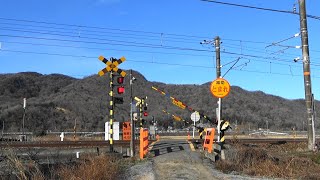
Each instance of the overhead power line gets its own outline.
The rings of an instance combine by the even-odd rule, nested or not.
[[[14,35],[4,34],[0,34],[0,36],[7,37],[21,38],[28,39],[46,40],[51,41],[61,41],[65,42],[82,43],[96,44],[105,45],[111,45],[128,46],[146,48],[152,48],[167,49],[178,50],[187,51],[206,52],[212,52],[212,50],[199,49],[184,47],[167,46],[163,46],[154,44],[144,44],[138,45],[133,42],[114,43],[108,42],[87,41],[77,40],[71,40],[55,38],[48,38],[40,37],[26,36]]]
[[[32,33],[40,33],[38,34],[47,33],[52,33],[63,36],[70,36],[70,34],[72,34],[77,37],[81,38],[85,35],[92,37],[97,37],[101,38],[103,36],[111,37],[136,39],[151,40],[155,40],[159,41],[160,40],[166,42],[177,42],[190,43],[194,43],[199,40],[198,39],[186,38],[174,37],[170,37],[162,35],[155,35],[137,34],[127,33],[115,31],[103,31],[89,30],[75,29],[59,28],[44,26],[37,26],[22,24],[11,24],[10,22],[11,27],[9,26],[5,26],[1,27],[1,30],[12,31],[18,31]],[[22,27],[16,27],[18,26],[23,26],[23,30],[22,31]],[[6,23],[1,23],[0,21],[0,24],[8,24]],[[33,28],[28,28],[31,27]]]
[[[252,6],[240,4],[231,3],[227,2],[223,2],[214,0],[200,0],[203,1],[213,3],[227,5],[239,7],[246,8],[261,10],[274,12],[283,13],[298,15],[299,15],[299,13],[291,11],[283,10],[274,9],[261,7]],[[320,17],[312,15],[307,15],[307,17],[315,19],[320,20]]]
[[[133,30],[116,28],[112,28],[93,26],[81,25],[71,24],[57,23],[42,21],[27,20],[10,18],[6,18],[0,17],[0,20],[12,21],[28,23],[42,24],[51,25],[61,26],[74,27],[80,29],[78,28],[83,28],[108,30],[120,31],[127,32],[139,33],[150,34],[161,35],[161,34],[165,35],[174,36],[186,37],[201,38],[205,38],[207,37],[199,36],[189,35],[181,34],[167,33],[157,32],[145,31]]]
[[[47,55],[58,56],[69,57],[87,59],[95,59],[98,57],[94,56],[80,55],[64,54],[58,53],[38,52],[29,51],[13,50],[8,50],[2,49],[0,52],[2,51],[4,52],[21,53],[28,54]],[[141,60],[127,59],[127,61],[132,62],[141,63],[156,64],[160,65],[177,66],[185,67],[198,68],[210,69],[214,69],[214,67],[212,66],[204,66],[191,64],[171,63],[166,63],[153,61]],[[285,65],[289,67],[290,69],[290,74],[286,73],[280,73],[268,71],[261,71],[253,70],[232,68],[232,70],[247,72],[251,73],[266,74],[276,75],[295,76],[299,76],[297,75],[292,74],[291,66],[294,66],[292,65],[279,63],[269,62],[270,64]],[[320,70],[319,68],[311,68],[315,70]],[[320,77],[314,76],[312,77],[315,78],[320,78]]]
[[[3,27],[0,29],[11,31],[9,30],[16,31],[44,34],[53,35],[75,37],[73,38],[103,39],[102,36],[114,37],[125,38],[131,38],[131,39],[139,37],[138,39],[151,40],[163,41],[164,43],[168,42],[172,42],[193,43],[199,40],[199,38],[206,38],[202,36],[192,36],[180,34],[174,34],[178,36],[167,36],[168,34],[173,35],[172,33],[149,32],[153,34],[145,34],[129,33],[125,31],[133,32],[146,33],[143,31],[127,30],[116,28],[109,28],[101,27],[93,29],[92,30],[93,26],[73,25],[69,24],[65,24],[46,22],[42,22],[26,20],[2,18],[0,16],[0,20],[15,21],[19,23],[4,22],[0,22],[0,24],[3,24],[15,26],[16,27],[11,27],[7,28]],[[255,41],[236,39],[227,38],[223,38],[223,41],[235,41],[245,43],[265,44],[268,45],[272,43],[272,42]],[[65,25],[68,27],[64,27],[46,26],[47,25],[56,25],[54,24]],[[45,25],[41,25],[29,24],[32,23],[45,23]],[[23,30],[17,29],[16,25],[17,26],[23,26]],[[26,27],[42,28],[40,29],[30,29]],[[84,29],[81,27],[89,27],[92,29]],[[193,40],[189,38],[191,37],[198,38]],[[111,31],[103,31],[103,29],[109,30]],[[62,31],[52,31],[54,30],[64,30]],[[88,35],[88,38],[82,35]],[[320,51],[310,50],[316,52],[320,52]],[[119,32],[113,32],[117,30]],[[93,33],[87,33],[89,32],[95,32]],[[73,33],[75,35],[69,35]],[[145,44],[144,42],[140,44]]]
[[[66,54],[60,53],[42,52],[29,51],[21,50],[16,50],[6,49],[2,49],[0,52],[2,51],[5,52],[17,53],[30,54],[45,55],[58,56],[67,57],[80,58],[91,59],[95,59],[98,57],[94,56],[82,55]],[[127,60],[129,61],[145,63],[156,64],[166,65],[181,66],[190,67],[209,68],[213,68],[212,66],[208,66],[192,65],[177,63],[167,63],[152,61],[134,60]],[[300,66],[296,63],[291,62],[288,64],[280,63],[276,62],[266,61],[261,61],[254,59],[250,59],[253,61],[268,63],[270,63],[279,65],[283,65],[290,66],[288,65],[295,66]],[[231,53],[230,51],[229,53]],[[244,59],[246,59],[245,57]],[[225,65],[227,65],[226,63]]]
[[[0,20],[19,22],[21,24],[15,23],[0,22],[0,24],[19,26],[28,27],[45,28],[49,30],[55,29],[60,30],[69,30],[76,32],[80,32],[87,35],[97,35],[95,34],[88,34],[87,32],[101,33],[105,33],[110,31],[114,34],[138,36],[145,37],[149,37],[158,38],[162,36],[165,39],[177,39],[190,41],[190,38],[195,38],[197,42],[199,39],[208,39],[210,38],[198,35],[189,35],[173,33],[152,32],[150,31],[139,31],[126,29],[114,28],[98,27],[92,26],[76,25],[68,24],[54,23],[42,21],[35,21],[19,19],[12,19],[0,17]],[[247,43],[265,44],[269,44],[273,42],[270,42],[258,41],[246,40],[227,38],[223,38],[223,41],[239,41]],[[47,25],[51,25],[68,26],[66,27],[47,26],[31,24],[29,23],[43,24]],[[88,29],[82,29],[84,28],[90,28]],[[115,31],[121,31],[119,32],[113,32]],[[102,34],[98,34],[99,37]],[[134,32],[132,33],[127,33],[129,32]]]

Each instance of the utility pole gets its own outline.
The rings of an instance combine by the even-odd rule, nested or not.
[[[215,44],[214,42],[215,47],[216,57],[216,77],[219,78],[221,77],[221,70],[220,55],[220,38],[218,35],[215,39]]]
[[[130,115],[131,131],[131,138],[130,143],[131,157],[134,157],[135,155],[135,141],[134,143],[135,137],[135,125],[133,119],[133,108],[132,110],[133,102],[133,80],[134,80],[132,76],[132,68],[130,71]]]
[[[143,111],[142,110],[142,106],[144,102],[142,101],[144,101],[142,97],[141,99],[141,103],[139,105],[139,117],[140,129],[143,128],[143,120],[142,115]]]
[[[221,72],[220,49],[220,38],[218,35],[215,39],[214,46],[215,44],[216,60],[216,78],[220,78],[221,76]],[[222,110],[221,106],[222,104],[222,100],[223,99],[219,98],[217,103],[218,103],[217,117],[218,123],[217,129],[218,131],[218,142],[220,142],[220,138],[221,128],[220,130]]]
[[[23,101],[23,110],[24,108],[23,112],[22,127],[22,132],[23,134],[22,135],[23,141],[26,140],[25,137],[25,128],[24,130],[25,126],[25,121],[26,107],[26,98],[24,98]]]
[[[76,126],[77,122],[77,118],[75,118],[74,127],[74,137],[73,138],[75,142],[76,140],[76,128],[77,124]]]
[[[315,143],[314,131],[313,124],[314,126],[313,117],[312,98],[311,80],[310,75],[310,59],[309,54],[308,35],[307,26],[306,9],[306,5],[305,0],[299,0],[299,4],[300,24],[300,30],[302,47],[303,65],[304,82],[305,90],[305,97],[307,112],[307,118],[308,144],[308,148],[309,150],[313,150]]]
[[[221,71],[220,54],[220,37],[218,36],[216,37],[215,37],[214,41],[212,40],[209,41],[205,40],[202,42],[199,43],[202,44],[210,44],[215,46],[216,58],[216,78],[220,78],[221,76]],[[218,137],[217,142],[220,142],[220,130],[221,118],[222,110],[221,105],[222,101],[221,98],[218,98],[218,103],[217,101],[218,107],[216,110],[217,118],[217,123],[218,123],[217,127],[218,133]]]

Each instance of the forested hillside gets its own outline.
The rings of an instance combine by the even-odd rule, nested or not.
[[[94,75],[81,79],[77,79],[59,74],[43,75],[38,73],[26,72],[28,73],[6,74],[0,75],[0,124],[1,130],[4,124],[4,131],[21,131],[23,112],[23,98],[27,98],[27,103],[25,125],[26,131],[31,131],[40,134],[49,131],[72,131],[76,121],[78,131],[103,131],[105,122],[108,121],[108,101],[109,85],[108,76],[102,76]],[[271,130],[288,130],[294,127],[299,130],[306,127],[306,111],[304,100],[288,100],[277,96],[269,95],[259,91],[254,92],[250,92],[238,87],[232,86],[230,95],[223,99],[223,113],[222,118],[230,121],[232,125],[239,124],[244,130],[250,126],[251,129],[266,128],[266,122]],[[133,74],[136,79],[133,85],[133,96],[142,97],[147,96],[148,111],[149,116],[145,118],[148,124],[152,121],[152,115],[160,126],[169,126],[183,127],[185,123],[173,121],[172,117],[162,112],[163,110],[179,116],[190,122],[190,112],[181,109],[171,103],[170,99],[151,89],[153,85],[182,101],[189,106],[201,112],[215,120],[215,109],[217,106],[217,99],[212,96],[209,89],[210,82],[202,85],[179,85],[167,84],[156,82],[150,82],[142,75],[134,71]],[[117,104],[115,110],[115,120],[121,122],[129,120],[130,105],[129,98],[130,100],[129,76],[125,76],[126,91],[124,95],[124,104]]]

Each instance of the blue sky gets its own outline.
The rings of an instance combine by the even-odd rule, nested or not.
[[[3,0],[0,9],[0,40],[1,44],[0,57],[0,73],[12,73],[30,71],[38,72],[44,74],[59,73],[80,78],[97,73],[101,69],[106,66],[97,59],[100,55],[119,58],[124,55],[127,60],[118,67],[125,69],[133,69],[142,73],[148,80],[174,84],[201,84],[213,81],[216,75],[215,70],[215,53],[212,45],[200,45],[202,40],[213,40],[217,35],[222,39],[221,52],[222,76],[226,73],[236,60],[240,57],[238,63],[224,77],[231,85],[238,86],[251,91],[261,90],[267,93],[290,99],[304,98],[303,70],[301,61],[294,64],[293,59],[301,56],[301,49],[273,46],[267,47],[273,42],[277,42],[288,38],[299,32],[299,16],[224,5],[195,0],[142,0],[138,1],[126,0],[70,0],[66,1],[48,0],[31,0],[27,1],[17,0]],[[308,19],[308,24],[312,82],[312,90],[317,100],[320,96],[319,74],[320,66],[320,20]],[[227,0],[226,2],[291,11],[296,0]],[[319,16],[320,0],[307,0],[307,14]],[[286,46],[300,46],[300,36],[286,41],[280,44]]]

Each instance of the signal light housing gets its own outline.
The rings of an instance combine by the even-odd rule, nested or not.
[[[123,84],[124,82],[124,77],[118,77],[117,80],[118,84]]]
[[[125,90],[124,86],[121,86],[117,87],[117,92],[118,94],[122,94],[126,91]]]
[[[143,112],[144,117],[145,116],[148,116],[148,112]]]

